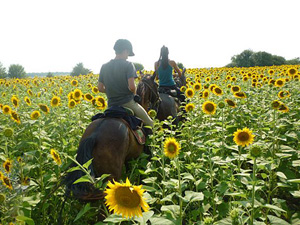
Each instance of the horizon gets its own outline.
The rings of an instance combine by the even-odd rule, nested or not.
[[[170,59],[181,63],[187,68],[200,68],[223,67],[231,62],[231,57],[249,49],[255,52],[264,51],[274,55],[281,56],[288,60],[300,57],[300,48],[297,35],[292,33],[297,28],[299,1],[295,0],[279,1],[264,0],[242,1],[234,0],[224,1],[218,0],[207,2],[191,0],[184,3],[177,0],[142,2],[137,0],[105,2],[90,0],[84,3],[80,1],[45,1],[31,0],[24,2],[20,0],[6,1],[0,0],[0,6],[4,11],[0,14],[1,28],[7,35],[0,35],[0,61],[6,69],[12,64],[21,64],[28,73],[37,73],[63,71],[69,72],[80,62],[87,68],[98,74],[102,65],[114,57],[113,45],[118,38],[125,38],[132,42],[135,57],[129,57],[128,61],[140,63],[144,66],[145,70],[153,70],[155,61],[159,58],[160,48],[164,45],[168,47],[170,52]]]

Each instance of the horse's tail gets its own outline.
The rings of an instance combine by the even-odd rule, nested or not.
[[[66,197],[71,195],[76,198],[81,200],[88,201],[98,200],[103,198],[103,194],[100,190],[96,189],[92,183],[86,182],[82,182],[74,184],[76,180],[85,175],[85,174],[81,169],[70,172],[68,172],[64,179],[64,183],[66,186]],[[89,161],[92,157],[92,152],[96,144],[100,125],[101,125],[101,121],[98,126],[89,137],[86,138],[81,141],[77,151],[76,161],[82,165]],[[94,173],[92,164],[88,167],[91,172],[90,176],[94,177]],[[77,164],[73,162],[70,167],[70,168],[78,166]]]

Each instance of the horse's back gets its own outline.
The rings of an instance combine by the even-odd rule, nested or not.
[[[177,104],[173,97],[169,95],[164,93],[160,93],[159,95],[160,95],[161,102],[158,109],[158,115],[157,115],[159,120],[162,120],[167,119],[168,116],[176,117],[177,113]]]

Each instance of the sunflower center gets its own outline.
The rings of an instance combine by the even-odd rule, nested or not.
[[[227,100],[228,105],[231,106],[235,106],[234,102],[230,100]]]
[[[116,189],[115,193],[115,197],[118,205],[120,205],[124,207],[130,208],[134,208],[139,206],[140,202],[140,197],[136,191],[134,190],[132,190],[131,192],[130,187],[121,187],[117,189]]]
[[[174,154],[176,152],[176,148],[175,144],[171,143],[170,143],[167,148],[169,153]]]
[[[58,104],[58,100],[57,99],[53,99],[53,103],[54,105]]]
[[[214,90],[217,94],[221,94],[221,89],[217,88],[214,89]]]
[[[250,137],[248,133],[243,131],[244,132],[239,133],[238,135],[238,139],[243,142],[248,141]]]
[[[293,75],[296,73],[296,70],[294,69],[290,69],[289,72],[292,76]]]
[[[215,108],[213,104],[209,103],[208,102],[205,106],[205,109],[210,112],[214,111],[214,107]]]
[[[277,82],[278,85],[282,85],[283,83],[284,82],[280,80],[278,81]]]

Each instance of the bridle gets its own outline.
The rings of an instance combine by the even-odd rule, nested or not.
[[[154,90],[152,83],[151,85],[150,83],[152,79],[146,79],[145,77],[140,81],[149,88],[150,92],[150,98],[149,96],[150,104],[150,109],[153,109],[157,111],[159,105],[161,101],[159,94],[157,90]],[[153,84],[156,85],[154,81],[153,80]]]

